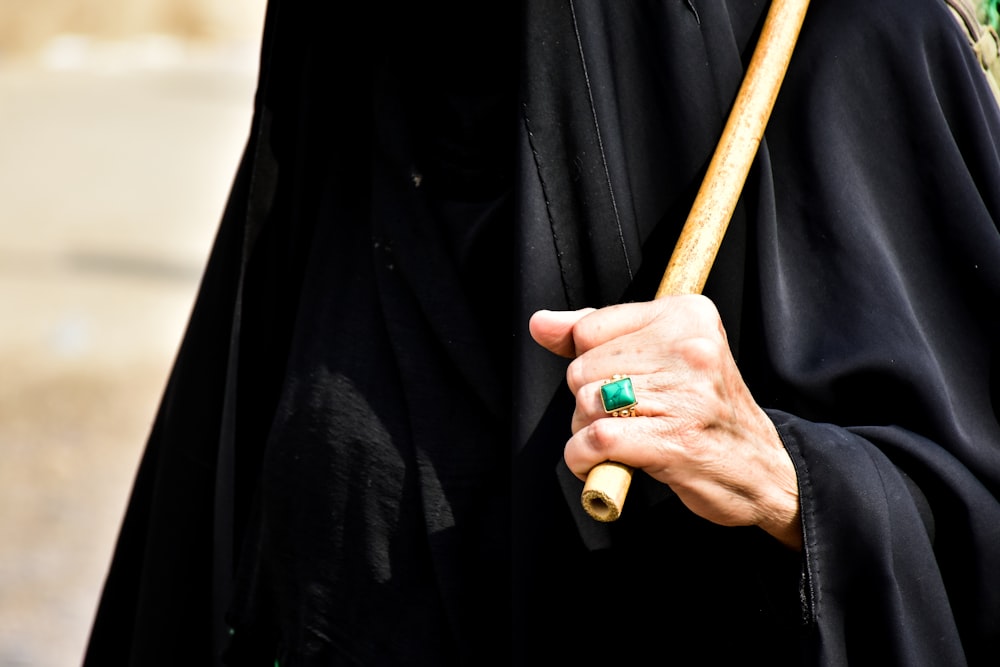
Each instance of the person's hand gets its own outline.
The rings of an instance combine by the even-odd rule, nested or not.
[[[802,543],[797,482],[794,467],[770,419],[755,402],[732,357],[718,312],[710,300],[698,295],[667,297],[649,302],[616,305],[597,310],[535,312],[529,323],[530,333],[539,344],[556,354],[573,359],[567,370],[568,385],[577,398],[571,433],[563,454],[567,465],[581,480],[600,462],[615,461],[641,470],[671,487],[688,508],[709,521],[728,526],[757,525],[789,547],[799,549]],[[630,376],[638,403],[635,417],[614,418],[604,412],[600,394],[600,385],[617,374]]]

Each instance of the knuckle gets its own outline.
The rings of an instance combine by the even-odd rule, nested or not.
[[[599,416],[598,407],[594,402],[599,402],[599,398],[593,397],[587,392],[581,392],[577,394],[575,410],[573,418],[574,422],[578,422],[584,425],[592,421]]]
[[[578,394],[583,387],[593,380],[590,376],[594,373],[590,370],[586,355],[581,355],[575,359],[567,366],[566,375],[566,380],[570,389],[574,394]]]
[[[585,316],[576,323],[573,329],[573,337],[575,348],[578,352],[584,352],[596,346],[600,342],[601,318],[596,317]]]
[[[618,435],[618,425],[613,418],[596,419],[589,427],[589,439],[591,446],[594,450],[603,454],[613,449]]]
[[[689,300],[690,306],[699,317],[707,319],[718,319],[718,311],[713,301],[708,297],[702,294],[691,294]]]
[[[565,375],[567,384],[569,388],[574,394],[578,393],[580,387],[582,386],[580,380],[582,376],[582,365],[581,358],[578,357],[568,364]]]
[[[679,343],[679,351],[689,367],[696,371],[707,371],[719,366],[724,357],[725,351],[720,341],[713,338],[699,336],[688,338]]]

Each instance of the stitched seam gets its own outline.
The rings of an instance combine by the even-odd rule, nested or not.
[[[533,134],[530,127],[531,123],[528,116],[526,103],[522,103],[522,117],[537,176],[539,181],[545,206],[546,215],[556,251],[556,257],[564,295],[568,305],[574,307],[569,294],[567,275],[562,261],[563,253],[560,248],[560,242],[551,208],[546,182],[542,174],[539,155],[535,145]]]
[[[808,625],[818,623],[819,619],[820,591],[816,582],[822,580],[821,569],[818,553],[818,541],[814,529],[816,525],[815,509],[812,503],[800,503],[801,523],[803,531],[803,569],[800,575],[800,602],[803,622]],[[775,426],[784,447],[794,461],[798,461],[801,465],[795,465],[797,481],[800,491],[800,498],[811,498],[813,495],[810,469],[798,445],[794,445],[794,452],[786,440],[787,426]],[[795,444],[795,437],[790,434],[789,441]]]
[[[694,5],[692,0],[686,0],[686,4],[688,8],[693,14],[697,25],[701,25],[700,21],[700,17],[695,6]]]
[[[820,596],[821,592],[817,585],[817,581],[822,581],[822,567],[820,563],[818,541],[814,529],[817,522],[814,505],[810,503],[802,519],[804,560],[805,566],[803,574],[806,599],[804,599],[806,619],[807,623],[815,623],[819,622]],[[807,465],[803,465],[799,477],[799,486],[811,497],[813,493],[810,470]],[[808,566],[811,560],[813,567]]]
[[[573,23],[573,27],[588,95],[588,102],[590,107],[600,155],[610,198],[619,240],[622,250],[627,272],[630,280],[634,278],[626,246],[619,212],[611,180],[610,173],[601,135],[592,88],[584,56],[582,40],[577,21],[574,0],[568,0]]]

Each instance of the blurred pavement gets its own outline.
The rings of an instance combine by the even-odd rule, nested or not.
[[[197,289],[199,279],[250,127],[259,42],[252,40],[199,45],[161,36],[102,42],[64,35],[30,58],[0,61],[0,667],[71,667],[79,663],[138,461]]]

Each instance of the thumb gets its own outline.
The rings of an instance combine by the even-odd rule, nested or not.
[[[529,320],[529,331],[533,339],[543,347],[556,354],[570,359],[576,356],[573,328],[578,321],[596,309],[586,308],[580,310],[570,311],[562,311],[540,310],[535,312]]]

